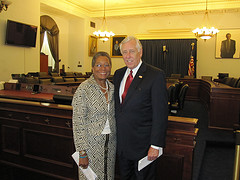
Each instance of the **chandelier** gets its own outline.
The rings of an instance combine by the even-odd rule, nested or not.
[[[10,1],[4,0],[0,0],[0,12],[2,12],[2,10],[7,11],[8,7],[11,3]]]
[[[104,42],[109,40],[109,38],[115,35],[112,31],[108,32],[107,30],[107,26],[105,14],[105,0],[104,1],[104,16],[102,22],[102,26],[100,30],[94,32],[93,34],[98,38]]]
[[[216,34],[220,31],[219,30],[213,27],[209,28],[207,28],[207,26],[202,27],[204,28],[197,28],[192,31],[198,39],[199,38],[204,39],[206,42],[206,40],[211,38]],[[209,21],[208,15],[207,4],[207,0],[206,1],[206,10],[204,16],[204,24],[207,25]]]

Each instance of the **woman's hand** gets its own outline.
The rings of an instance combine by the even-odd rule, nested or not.
[[[79,157],[79,166],[83,168],[84,169],[86,169],[87,168],[89,164],[89,160],[87,154],[86,157],[84,156],[86,158]]]
[[[86,169],[88,167],[89,161],[86,151],[83,150],[79,152],[79,166],[83,168],[84,169]]]

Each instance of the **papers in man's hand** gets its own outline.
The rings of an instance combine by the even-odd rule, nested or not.
[[[148,158],[148,156],[145,156],[145,157],[138,161],[138,171],[142,170],[142,169],[154,161],[149,161]],[[162,155],[163,151],[162,153],[162,148],[159,149],[159,153],[158,157]]]
[[[89,165],[87,169],[82,169],[84,168],[79,167],[88,180],[95,180],[95,179],[97,176],[90,167]],[[74,159],[78,166],[79,166],[79,152],[76,152],[72,154],[73,159]]]

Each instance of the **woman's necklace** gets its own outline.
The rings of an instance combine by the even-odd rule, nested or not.
[[[101,89],[106,90],[107,92],[108,88],[106,85],[106,88],[105,88],[100,85],[99,85]]]
[[[106,88],[102,87],[99,83],[100,88],[106,92],[103,92],[103,94],[107,94],[108,92],[108,85],[106,81]]]

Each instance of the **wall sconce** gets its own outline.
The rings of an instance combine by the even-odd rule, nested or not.
[[[2,10],[7,11],[8,7],[11,3],[10,1],[4,0],[0,0],[0,12],[1,14]]]
[[[166,49],[166,45],[164,45],[163,48],[163,52],[168,52],[167,47]]]

